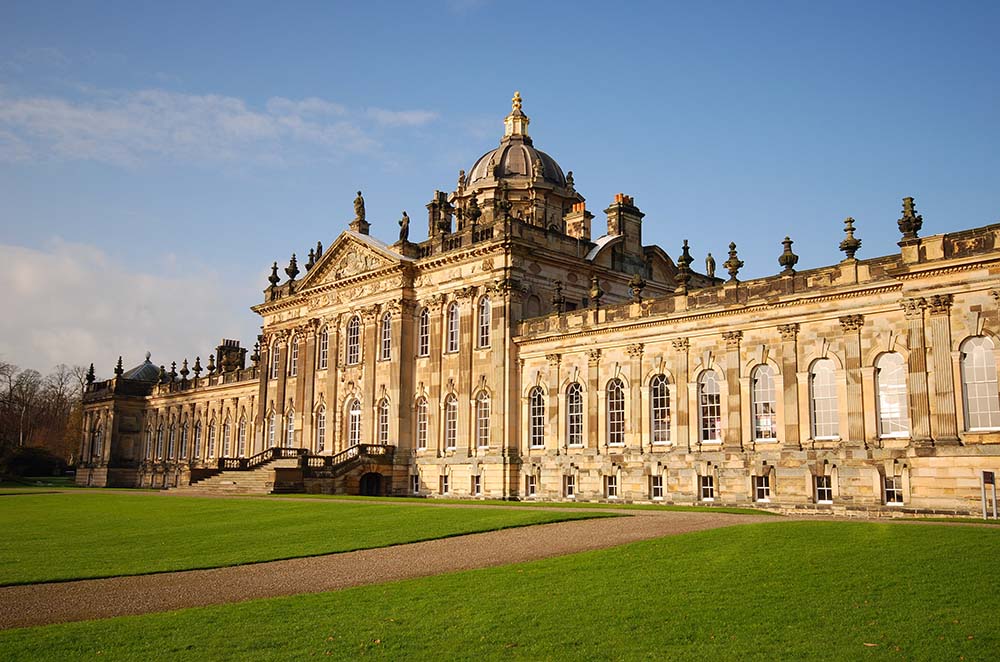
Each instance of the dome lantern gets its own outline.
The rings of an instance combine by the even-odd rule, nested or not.
[[[522,112],[522,100],[519,91],[515,91],[512,101],[512,109],[511,114],[504,119],[505,129],[504,139],[516,136],[528,137],[527,127],[530,122],[529,118]]]

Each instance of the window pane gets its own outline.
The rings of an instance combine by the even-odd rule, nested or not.
[[[702,442],[716,442],[721,441],[721,398],[718,381],[714,371],[708,370],[700,376],[698,385],[699,397],[699,409],[701,438]]]
[[[833,361],[829,359],[820,359],[814,362],[810,374],[810,384],[811,418],[813,438],[820,439],[830,439],[839,437],[839,419],[835,373]]]
[[[777,425],[775,403],[776,398],[773,369],[767,365],[759,365],[752,371],[752,391],[753,431],[755,440],[768,441],[776,440],[776,433]]]
[[[651,417],[651,427],[652,443],[657,444],[670,442],[670,398],[668,382],[664,375],[657,375],[651,380],[650,387]]]
[[[619,379],[613,379],[607,384],[607,445],[623,445],[624,440],[625,402],[623,384]]]
[[[880,356],[876,363],[876,377],[878,397],[879,431],[881,437],[908,437],[910,428],[907,393],[907,367],[901,355],[897,353],[885,353]]]

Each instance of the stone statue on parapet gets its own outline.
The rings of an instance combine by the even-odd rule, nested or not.
[[[710,278],[715,278],[716,263],[711,253],[708,253],[705,260],[706,268],[706,275]]]
[[[354,201],[355,217],[357,221],[364,221],[366,216],[364,199],[360,190],[359,190]]]
[[[398,222],[400,227],[399,236],[399,242],[408,242],[409,226],[410,220],[406,211],[402,211],[402,218]]]

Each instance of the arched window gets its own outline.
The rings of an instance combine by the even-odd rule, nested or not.
[[[459,306],[457,302],[453,302],[447,307],[446,322],[446,352],[451,353],[459,351]]]
[[[329,347],[329,332],[328,327],[324,327],[319,335],[318,360],[318,369],[325,370],[328,368]]]
[[[208,457],[213,458],[216,456],[216,444],[217,430],[215,422],[211,421],[209,428],[209,431],[207,453]]]
[[[276,446],[276,416],[273,412],[268,419],[268,447],[272,448]]]
[[[481,448],[489,447],[490,442],[490,406],[491,406],[489,394],[485,390],[480,392],[476,399],[476,445]]]
[[[541,387],[535,386],[529,393],[529,443],[531,448],[543,448],[545,441],[545,411],[544,394]]]
[[[294,447],[294,443],[295,437],[294,438],[295,426],[294,411],[289,411],[287,415],[286,438],[285,446],[288,448]]]
[[[583,446],[583,398],[581,384],[574,382],[567,387],[566,394],[567,420],[567,445],[572,446]]]
[[[419,312],[418,325],[418,332],[417,355],[421,357],[429,356],[430,314],[428,308],[424,308]]]
[[[168,431],[168,435],[167,454],[168,459],[174,459],[175,455],[176,427],[175,425],[171,425]]]
[[[670,442],[670,401],[669,384],[665,375],[657,374],[650,382],[651,430],[652,444],[664,444]]]
[[[316,422],[316,447],[317,453],[321,453],[325,451],[326,425],[326,418],[325,409],[322,405],[317,411]]]
[[[428,407],[426,398],[421,397],[417,400],[416,407],[416,444],[418,449],[427,449],[428,427]]]
[[[908,369],[901,355],[890,351],[878,357],[875,366],[876,385],[878,397],[879,436],[884,437],[907,437],[910,433],[910,427],[907,392]]]
[[[378,408],[378,443],[382,445],[387,445],[389,441],[389,433],[390,405],[387,398],[383,398],[380,402]]]
[[[834,362],[830,359],[818,359],[812,365],[809,376],[810,408],[812,435],[814,439],[835,439],[839,437],[839,421],[837,393]]]
[[[196,459],[200,459],[202,455],[202,426],[199,420],[194,427],[194,445],[192,457]]]
[[[751,373],[751,407],[753,419],[753,438],[758,441],[773,441],[777,439],[776,433],[777,425],[775,403],[776,398],[773,367],[763,364],[755,367]]]
[[[457,422],[458,406],[457,399],[453,394],[449,394],[446,399],[445,404],[444,418],[445,428],[445,448],[451,450],[455,449],[457,444]]]
[[[271,368],[269,378],[274,379],[278,379],[281,364],[280,359],[280,348],[278,343],[274,342],[270,349]]]
[[[230,457],[231,449],[231,423],[227,420],[223,425],[222,453],[223,457]]]
[[[967,338],[960,347],[961,355],[960,361],[966,429],[970,431],[992,430],[1000,427],[1000,395],[998,395],[998,385],[994,344],[990,338],[982,336]]]
[[[346,362],[350,365],[358,364],[360,361],[360,318],[354,315],[348,323],[346,338]]]
[[[699,422],[701,442],[721,442],[721,402],[720,389],[716,375],[713,370],[705,370],[698,379]]]
[[[163,443],[164,442],[163,435],[163,428],[162,424],[157,428],[156,437],[156,454],[155,452],[156,459],[163,459],[163,452],[164,448]]]
[[[355,446],[360,444],[361,436],[361,406],[359,400],[355,399],[351,402],[349,409],[348,426],[348,441],[350,446]]]
[[[484,296],[479,300],[478,309],[478,348],[488,348],[491,342],[490,338],[491,334],[491,318],[492,312],[490,300],[488,296]]]
[[[188,424],[186,421],[182,426],[181,430],[180,449],[180,453],[179,454],[181,458],[187,457],[188,447],[189,429]]]
[[[246,444],[247,440],[247,426],[245,418],[242,417],[238,425],[237,436],[237,453],[239,457],[245,457],[247,448]]]
[[[382,316],[381,327],[381,347],[380,358],[383,360],[390,360],[391,356],[391,313],[387,312]]]
[[[607,412],[607,445],[623,445],[625,441],[624,433],[625,411],[625,397],[623,383],[618,379],[613,379],[608,382],[606,390]]]
[[[146,432],[144,456],[147,460],[152,458],[153,445],[152,444],[153,432],[151,428],[147,428]]]
[[[297,336],[292,339],[290,353],[288,374],[293,377],[297,376],[299,357],[299,338]]]

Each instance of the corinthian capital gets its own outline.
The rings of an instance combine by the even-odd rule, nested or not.
[[[743,335],[743,332],[739,330],[733,331],[727,331],[722,334],[725,341],[728,347],[738,347]]]
[[[906,319],[918,319],[922,317],[923,311],[927,304],[925,299],[921,297],[913,297],[900,300],[900,304],[904,312]]]
[[[855,332],[861,329],[864,323],[864,317],[861,315],[849,315],[838,318],[844,332]]]
[[[928,302],[928,307],[931,315],[943,315],[949,313],[953,302],[953,295],[949,294],[943,294],[941,295],[935,295],[931,296]]]

